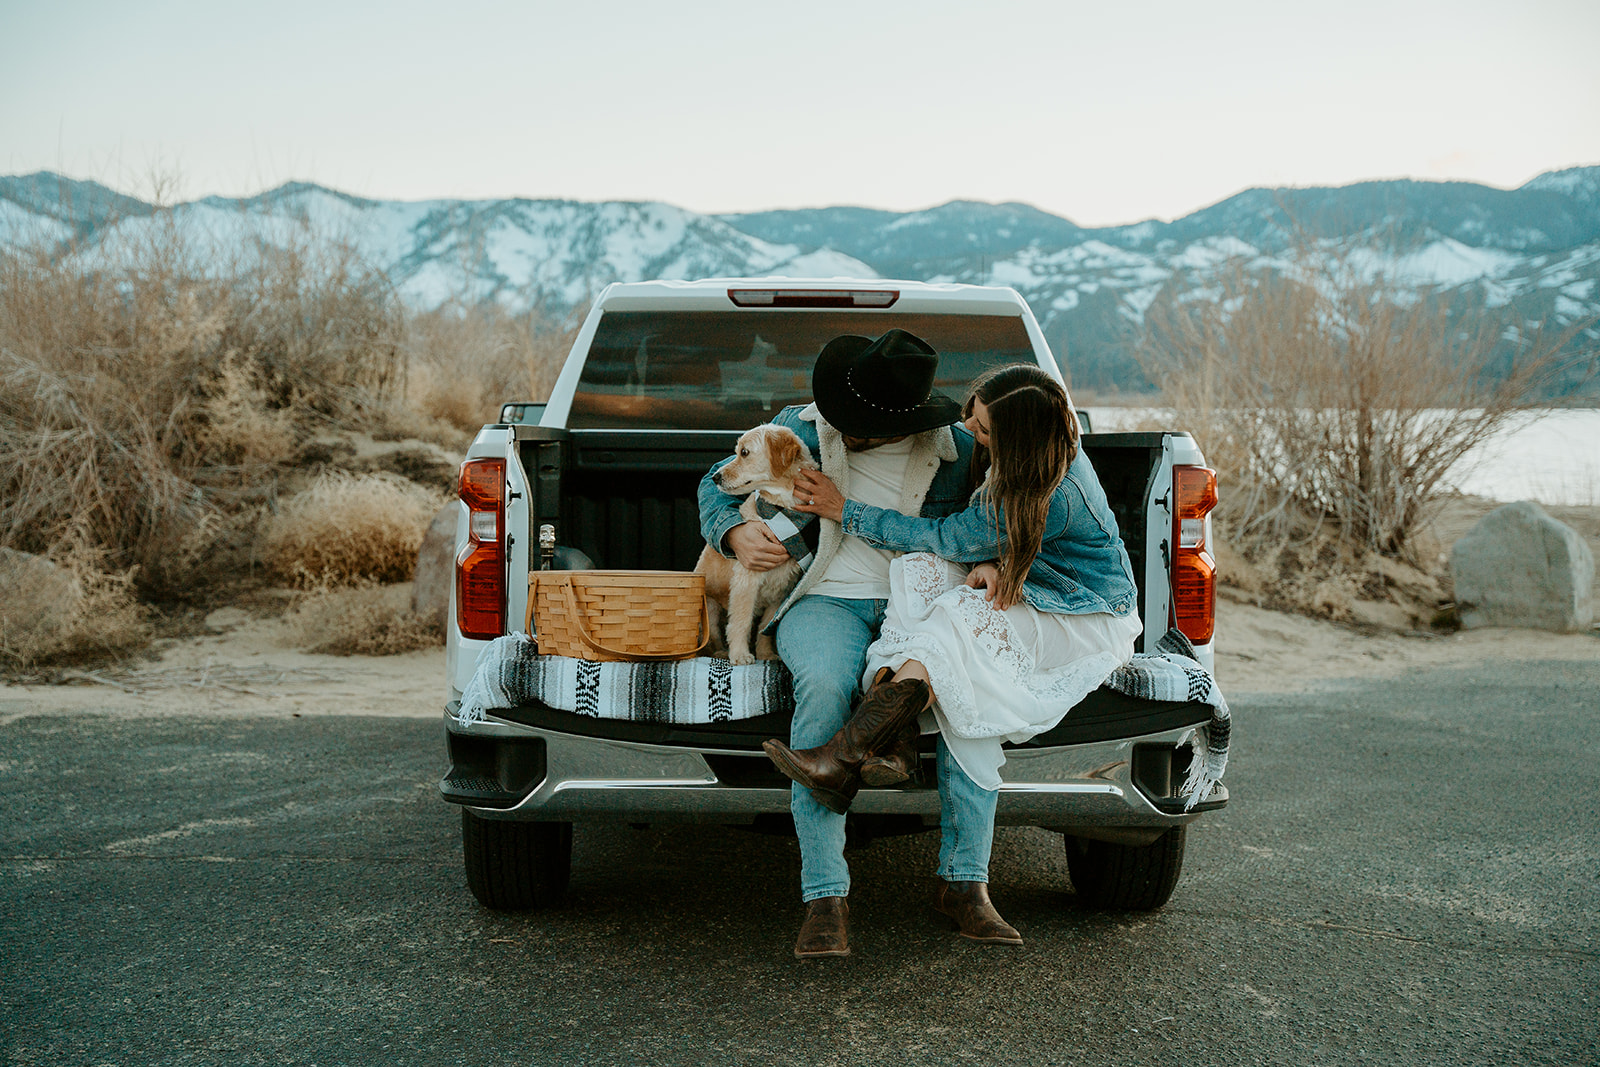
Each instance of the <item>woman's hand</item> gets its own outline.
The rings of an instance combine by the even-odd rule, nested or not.
[[[798,472],[795,482],[796,510],[812,514],[838,522],[842,521],[844,498],[830,478],[818,470],[807,470]]]
[[[964,584],[969,587],[986,590],[986,599],[994,610],[1005,610],[1012,605],[999,600],[999,568],[994,562],[984,562],[974,566],[968,573]]]

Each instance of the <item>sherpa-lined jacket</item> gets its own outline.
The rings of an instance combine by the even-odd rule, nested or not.
[[[938,518],[955,514],[967,507],[969,470],[974,441],[967,429],[955,424],[914,435],[898,510],[902,515]],[[785,407],[770,421],[793,430],[816,456],[821,469],[847,498],[849,493],[847,453],[841,433],[821,417],[815,405]],[[724,493],[711,478],[731,457],[714,465],[700,483],[698,494],[702,533],[707,543],[728,558],[735,558],[723,542],[728,531],[746,520],[737,510],[743,498]],[[841,547],[845,534],[838,523],[819,517],[817,543],[812,562],[793,591],[775,613],[772,625],[818,582]]]

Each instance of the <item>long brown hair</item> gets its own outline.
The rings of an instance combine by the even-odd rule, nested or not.
[[[975,481],[989,475],[986,500],[991,516],[1004,515],[1004,528],[998,597],[1009,606],[1020,600],[1022,585],[1041,545],[1051,498],[1077,453],[1079,441],[1077,422],[1065,389],[1053,376],[1034,364],[1016,364],[997,368],[978,378],[963,409],[963,417],[971,416],[975,400],[983,402],[988,413],[990,446],[975,449],[972,468]]]

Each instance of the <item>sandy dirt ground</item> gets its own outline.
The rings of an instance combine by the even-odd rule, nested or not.
[[[158,642],[154,659],[125,667],[82,672],[63,685],[0,685],[0,722],[27,715],[84,712],[136,715],[271,716],[349,715],[435,717],[441,714],[446,692],[443,649],[383,657],[345,657],[304,653],[286,646],[283,622],[227,607],[207,616],[207,635]],[[1397,677],[1417,669],[1469,666],[1485,660],[1584,660],[1600,658],[1600,633],[1558,634],[1530,630],[1486,629],[1447,635],[1367,631],[1241,604],[1224,597],[1219,600],[1217,675],[1225,694],[1235,699],[1249,694],[1306,691],[1349,678]]]

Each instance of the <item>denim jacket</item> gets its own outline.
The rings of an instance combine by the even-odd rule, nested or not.
[[[953,515],[967,506],[967,486],[974,440],[958,423],[914,435],[898,512],[888,511],[896,515],[920,515],[932,518]],[[818,461],[822,470],[846,495],[848,491],[847,453],[840,432],[826,422],[814,405],[785,407],[771,421],[794,430]],[[710,477],[729,460],[716,463],[700,481],[698,496],[702,533],[708,545],[729,558],[733,557],[723,540],[728,531],[746,520],[737,510],[743,499],[724,493]],[[818,529],[814,559],[800,581],[772,618],[774,625],[795,601],[818,583],[846,536],[838,523],[822,518],[813,528]]]
[[[1037,610],[1059,614],[1126,613],[1136,608],[1136,588],[1129,558],[1103,489],[1087,456],[1081,449],[1051,499],[1041,546],[1024,582],[1023,599]],[[925,551],[955,562],[974,563],[999,559],[1004,529],[991,519],[984,498],[987,492],[981,488],[968,509],[943,519],[920,519],[846,499],[842,529],[873,546],[908,552]]]

